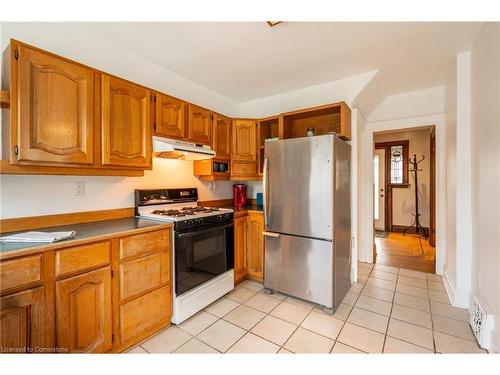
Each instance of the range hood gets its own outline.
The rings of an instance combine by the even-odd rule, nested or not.
[[[153,136],[153,156],[161,158],[165,158],[190,161],[210,159],[215,157],[215,152],[209,146],[171,139],[155,136]]]

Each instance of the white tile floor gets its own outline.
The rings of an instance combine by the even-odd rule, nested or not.
[[[360,282],[354,284],[334,315],[325,314],[320,308],[306,302],[282,295],[268,295],[263,293],[261,284],[251,281],[244,281],[233,291],[178,326],[170,327],[132,349],[130,353],[334,353],[481,353],[468,324],[468,311],[450,305],[442,280],[436,275],[385,266],[359,263]]]

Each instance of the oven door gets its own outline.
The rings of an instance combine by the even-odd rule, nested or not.
[[[233,223],[213,227],[182,232],[175,232],[175,295],[179,296],[186,292],[231,269],[234,267],[234,242]]]

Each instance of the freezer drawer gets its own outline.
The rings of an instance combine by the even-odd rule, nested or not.
[[[274,233],[269,234],[265,236],[265,277],[264,284],[266,288],[319,304],[333,309],[333,242]]]

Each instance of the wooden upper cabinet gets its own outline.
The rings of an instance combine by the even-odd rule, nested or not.
[[[189,114],[188,118],[189,130],[189,140],[195,143],[201,144],[212,145],[212,112],[203,108],[190,104],[189,105]]]
[[[102,161],[102,165],[137,168],[150,168],[152,155],[151,151],[150,100],[150,91],[144,87],[104,74],[101,81],[101,105]]]
[[[187,136],[186,115],[186,103],[178,99],[159,93],[156,96],[156,107],[155,130],[156,135],[172,138],[185,139]]]
[[[39,347],[51,347],[54,343],[47,342],[45,338],[45,330],[49,329],[49,323],[46,318],[44,310],[44,288],[41,287],[20,292],[15,294],[0,298],[0,352],[9,352],[13,349],[12,353],[21,352],[28,352],[30,348]]]
[[[232,145],[232,161],[257,161],[256,139],[257,125],[255,120],[233,120]]]
[[[58,347],[67,348],[69,352],[75,353],[106,352],[112,348],[112,326],[111,271],[109,266],[105,268],[56,282],[56,339]]]
[[[93,164],[94,114],[94,89],[95,79],[93,70],[14,41],[11,46],[12,52],[18,59],[14,59],[12,66],[11,98],[17,98],[11,106],[12,155],[11,160],[23,164],[58,163],[69,164]]]
[[[214,136],[213,143],[213,148],[216,152],[216,158],[229,160],[231,155],[230,153],[231,145],[231,120],[228,118],[214,113],[213,118],[213,132]]]

